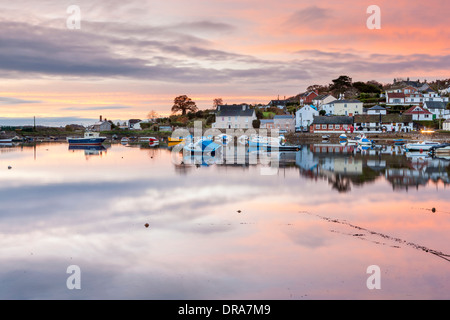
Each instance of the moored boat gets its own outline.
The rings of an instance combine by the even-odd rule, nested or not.
[[[220,150],[222,146],[222,145],[216,143],[209,139],[201,139],[195,142],[190,142],[185,145],[183,149],[188,152],[192,154],[205,154],[213,156],[215,156],[216,152]]]
[[[71,145],[101,145],[106,139],[106,137],[100,137],[100,134],[97,132],[84,132],[84,137],[80,138],[76,138],[70,137],[67,138],[67,142]]]
[[[159,144],[159,140],[157,138],[153,137],[140,137],[139,139],[139,143],[140,142],[150,143],[154,145]]]
[[[432,147],[430,150],[431,153],[439,154],[443,153],[444,154],[450,153],[450,143],[444,143],[446,144],[442,144]]]
[[[431,141],[421,141],[419,142],[411,143],[404,145],[404,148],[408,151],[428,151],[437,146],[441,144],[439,142]]]

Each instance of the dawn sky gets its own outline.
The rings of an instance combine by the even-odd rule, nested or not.
[[[389,83],[396,77],[426,80],[449,78],[450,56],[448,17],[450,2],[444,0],[416,1],[376,1],[230,0],[226,1],[180,0],[150,1],[84,0],[0,1],[0,119],[10,118],[55,117],[76,123],[77,118],[97,119],[100,114],[109,119],[145,118],[150,109],[168,116],[175,96],[185,94],[195,100],[200,110],[211,107],[213,99],[221,97],[225,103],[266,103],[273,98],[297,95],[313,84],[327,84],[340,75],[348,75],[355,81],[375,80]],[[367,7],[374,4],[381,8],[381,30],[367,29]],[[71,15],[66,9],[75,4],[81,9],[81,29],[70,30],[65,23]]]

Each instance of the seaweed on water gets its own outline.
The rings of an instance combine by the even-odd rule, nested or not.
[[[331,223],[335,223],[343,225],[356,229],[360,231],[366,232],[376,236],[402,244],[409,246],[417,250],[432,254],[449,262],[450,262],[450,255],[437,250],[431,249],[427,247],[395,237],[378,232],[369,230],[365,228],[352,224],[348,222],[333,218],[326,217],[315,214],[306,211],[302,211],[299,213],[304,213],[313,216],[317,217],[323,220]],[[362,239],[363,234],[348,234]],[[377,243],[376,241],[373,241],[374,243],[386,245],[383,243]],[[391,246],[395,248],[401,248],[398,246]],[[332,232],[337,232],[336,230]]]

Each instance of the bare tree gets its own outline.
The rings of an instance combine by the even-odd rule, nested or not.
[[[213,108],[216,109],[219,105],[223,105],[223,99],[221,98],[217,98],[213,100]]]
[[[147,114],[147,119],[154,120],[158,118],[159,118],[159,114],[156,111],[152,110]]]

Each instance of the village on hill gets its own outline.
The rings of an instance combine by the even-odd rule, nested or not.
[[[366,82],[353,82],[349,76],[340,76],[328,85],[310,85],[306,91],[292,97],[278,96],[265,104],[227,104],[220,98],[214,99],[211,108],[204,110],[199,110],[194,100],[185,95],[179,96],[174,99],[171,116],[161,117],[154,110],[150,111],[145,119],[136,118],[116,122],[100,116],[98,121],[87,127],[76,124],[68,124],[60,131],[71,132],[88,130],[102,132],[146,131],[159,132],[171,132],[176,128],[193,126],[194,121],[202,121],[204,128],[227,129],[277,129],[282,133],[298,132],[321,133],[335,133],[358,132],[370,133],[393,132],[407,133],[425,129],[450,131],[450,79],[427,82],[426,80],[394,79],[392,83],[382,84],[374,80]],[[29,133],[37,128],[20,128]]]

